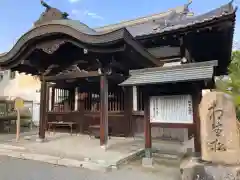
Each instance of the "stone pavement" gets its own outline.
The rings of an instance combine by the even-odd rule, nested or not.
[[[47,136],[47,141],[42,143],[36,142],[37,136],[32,136],[26,139],[22,137],[19,142],[16,143],[15,140],[0,144],[0,155],[5,155],[16,158],[36,160],[53,164],[74,167],[82,167],[94,170],[108,171],[112,169],[116,169],[118,165],[127,161],[134,158],[143,152],[142,144],[143,145],[142,140],[136,141],[132,139],[118,138],[113,137],[109,142],[109,146],[107,150],[102,149],[99,144],[99,139],[89,139],[89,136],[83,135],[75,135],[71,136],[67,133],[68,134],[60,133],[55,133],[57,134]]]
[[[89,139],[89,136],[83,135],[73,135],[71,136],[67,133],[58,133],[54,134],[46,134],[47,141],[42,143],[35,141],[39,137],[36,135],[26,137],[22,136],[19,142],[15,142],[15,139],[0,144],[0,155],[8,156],[28,160],[35,160],[49,163],[55,165],[60,165],[70,167],[76,167],[87,168],[87,169],[103,171],[103,172],[110,171],[114,169],[118,169],[119,166],[134,159],[144,153],[144,148],[143,150],[144,143],[143,139],[126,138],[122,138],[112,137],[109,141],[109,145],[107,150],[102,149],[99,144],[99,139]],[[153,145],[156,149],[160,149],[164,152],[165,151],[175,153],[179,153],[183,151],[181,144],[171,143],[165,143],[158,141],[153,141]],[[169,161],[169,158],[160,158],[162,163],[166,165],[165,160]]]
[[[136,179],[139,180],[178,180],[179,178],[178,169],[174,169],[170,168],[170,169],[162,167],[158,170],[150,170],[146,169],[144,170],[136,163],[133,165],[128,165],[121,168],[117,171],[114,171],[106,173],[84,169],[78,168],[72,168],[60,166],[55,166],[47,163],[37,162],[39,161],[25,160],[17,159],[8,157],[0,156],[0,170],[1,180],[14,180],[12,179],[21,180],[43,180],[41,179],[48,180],[92,180],[123,180],[121,179],[130,180]]]

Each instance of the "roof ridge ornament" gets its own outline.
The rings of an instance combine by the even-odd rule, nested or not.
[[[183,14],[187,14],[190,13],[189,8],[189,7],[192,3],[192,0],[188,0],[188,3],[186,4],[184,4],[184,9]]]
[[[42,0],[40,1],[43,6],[48,10],[52,7],[47,4],[47,3]]]
[[[190,6],[188,5],[192,4],[192,0],[188,0],[188,3],[185,5]]]
[[[60,11],[59,9],[55,8],[52,7],[42,0],[40,0],[41,4],[46,8],[45,12],[42,13],[40,17],[34,24],[34,26],[36,26],[53,20],[68,19],[69,14],[65,12]]]
[[[235,8],[234,7],[233,2],[234,4],[234,0],[231,0],[228,4],[230,5],[228,6],[232,9],[236,9],[235,10],[237,9],[237,4]]]

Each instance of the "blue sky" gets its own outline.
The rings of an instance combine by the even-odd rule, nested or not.
[[[119,22],[123,20],[127,20],[156,13],[185,4],[188,0],[45,0],[48,4],[61,10],[69,13],[72,19],[76,19],[92,27],[96,27]],[[4,52],[8,51],[22,34],[32,27],[33,23],[38,19],[40,15],[44,10],[40,3],[40,0],[23,0],[19,1],[15,0],[0,0],[1,15],[0,20],[1,24],[0,29],[0,52]],[[221,5],[229,2],[229,0],[194,0],[190,6],[190,9],[197,15],[218,7]],[[240,24],[237,19],[235,34],[235,41],[240,41]],[[233,5],[240,5],[240,0],[235,0]],[[238,17],[240,12],[236,13]]]

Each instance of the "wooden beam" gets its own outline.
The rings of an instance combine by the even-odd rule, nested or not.
[[[151,123],[151,127],[155,127],[168,128],[177,128],[175,129],[182,128],[194,128],[194,124],[190,124],[176,123]]]
[[[28,66],[34,68],[37,66],[33,66],[35,65],[31,63],[30,60],[25,59],[23,60],[22,60],[20,64],[23,65]]]
[[[180,44],[180,55],[182,59],[185,55],[185,49],[184,38],[182,36],[179,38]]]
[[[79,78],[94,77],[100,76],[98,72],[99,71],[90,71],[86,72],[74,72],[64,73],[53,76],[46,76],[45,79],[47,81],[65,80],[67,80]]]
[[[181,61],[181,57],[179,56],[171,56],[173,57],[169,57],[162,59],[157,59],[163,63],[166,63],[177,62]]]
[[[40,98],[40,115],[39,132],[39,139],[44,140],[45,138],[46,119],[47,101],[47,84],[43,76],[42,79],[41,85]]]
[[[181,53],[180,51],[180,47],[178,46],[162,46],[160,47],[148,48],[147,50],[150,54],[154,55],[157,59],[165,59],[172,56],[179,57]]]
[[[114,72],[110,75],[108,75],[108,79],[114,80],[114,81],[118,82],[122,82],[128,78],[129,76],[117,73],[114,73]]]
[[[127,65],[124,65],[118,61],[114,60],[113,60],[109,63],[109,67],[112,69],[116,69],[119,70],[123,72],[128,72],[128,67],[125,66]]]
[[[146,92],[144,92],[144,124],[145,140],[145,157],[147,158],[151,158],[152,156],[152,149],[151,151],[152,145],[151,129],[150,116],[150,98],[148,93]]]
[[[106,75],[102,75],[100,78],[100,145],[105,148],[106,148],[108,139],[108,82],[107,77]]]

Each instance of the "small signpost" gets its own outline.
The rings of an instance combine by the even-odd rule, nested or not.
[[[16,98],[15,101],[15,110],[17,111],[17,115],[16,128],[16,142],[20,141],[19,140],[20,132],[20,109],[24,107],[24,103],[23,99],[19,98]]]

